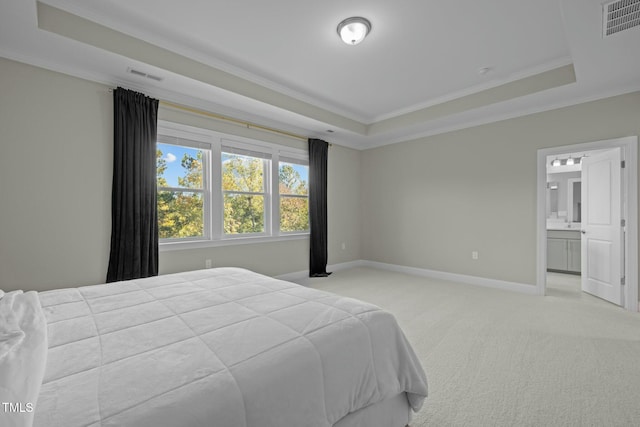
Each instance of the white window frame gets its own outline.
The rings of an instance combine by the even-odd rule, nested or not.
[[[223,138],[222,141],[220,161],[218,163],[220,166],[220,174],[222,177],[222,171],[221,169],[223,152],[262,159],[263,173],[263,192],[226,191],[221,189],[222,195],[221,203],[224,204],[224,195],[231,193],[236,194],[259,195],[263,196],[264,200],[264,231],[261,233],[249,233],[227,234],[224,231],[224,219],[222,216],[222,229],[221,231],[222,239],[234,239],[252,237],[263,237],[272,235],[272,218],[270,206],[271,206],[272,192],[273,187],[271,181],[272,177],[269,173],[273,163],[271,152],[267,152],[263,147],[253,145],[227,138]]]
[[[158,141],[164,143],[186,145],[183,141],[192,142],[205,150],[203,157],[203,184],[205,196],[204,221],[205,237],[192,238],[160,239],[159,250],[164,251],[243,244],[249,244],[273,241],[304,239],[309,239],[309,231],[280,232],[280,206],[279,185],[279,164],[281,156],[284,162],[308,164],[308,151],[205,129],[159,120],[158,125]],[[261,233],[224,234],[222,175],[222,158],[223,146],[247,153],[244,155],[260,154],[263,159],[264,175],[265,231]]]
[[[211,154],[211,144],[202,138],[198,138],[198,135],[190,135],[183,132],[175,132],[172,136],[164,135],[158,135],[157,142],[160,143],[193,148],[203,150],[203,185],[202,189],[195,189],[179,187],[158,187],[158,191],[166,191],[196,193],[201,193],[203,197],[203,236],[188,237],[180,238],[164,238],[160,240],[164,243],[200,241],[207,241],[211,239],[211,222],[207,220],[211,215],[211,184],[208,178],[210,174],[209,169]]]
[[[277,167],[274,167],[274,182],[278,183],[278,189],[279,187],[279,173],[280,161],[291,164],[296,164],[309,166],[308,153],[304,156],[296,152],[284,150],[279,150],[278,157]],[[274,196],[274,201],[273,205],[274,209],[274,218],[276,218],[274,225],[278,227],[278,233],[282,235],[294,235],[302,233],[310,233],[307,231],[292,231],[286,232],[280,231],[280,194],[278,190]],[[304,195],[283,194],[282,197],[304,198],[309,199],[309,194],[302,196]]]

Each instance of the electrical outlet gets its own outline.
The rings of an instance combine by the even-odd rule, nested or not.
[[[472,258],[473,260],[477,260],[478,258],[478,251],[472,251]]]
[[[212,268],[212,260],[210,259],[206,259],[205,262],[205,268],[210,269],[208,268]]]
[[[346,250],[346,243],[344,242],[342,242],[341,247],[342,250]]]

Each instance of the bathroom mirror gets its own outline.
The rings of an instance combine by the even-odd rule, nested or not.
[[[559,184],[557,181],[547,182],[547,195],[548,201],[547,205],[549,208],[548,217],[557,217],[558,210],[559,188]]]
[[[568,212],[568,218],[569,222],[581,222],[581,179],[568,179],[568,189],[568,196],[567,198],[568,204],[567,208]]]

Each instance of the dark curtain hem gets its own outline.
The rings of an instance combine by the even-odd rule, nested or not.
[[[310,227],[310,254],[309,277],[327,277],[330,273],[326,272],[326,267],[328,258],[327,239],[327,171],[328,143],[322,140],[316,139],[309,139],[309,205]]]
[[[324,272],[326,273],[322,273],[310,274],[309,277],[314,278],[328,277],[328,276],[332,274],[332,272]]]
[[[112,282],[154,276],[158,275],[158,235],[157,212],[156,157],[157,122],[158,100],[127,89],[118,88],[113,92],[114,100],[114,146],[112,196],[112,224],[110,256],[106,282]]]

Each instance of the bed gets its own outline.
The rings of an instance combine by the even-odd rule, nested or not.
[[[412,411],[419,411],[427,394],[427,381],[419,361],[393,316],[373,305],[272,278],[239,268],[216,268],[116,283],[40,292],[9,292],[0,299],[0,396],[0,400],[12,402],[9,411],[0,409],[0,424],[10,426],[102,426],[341,427],[401,427],[408,424]]]

